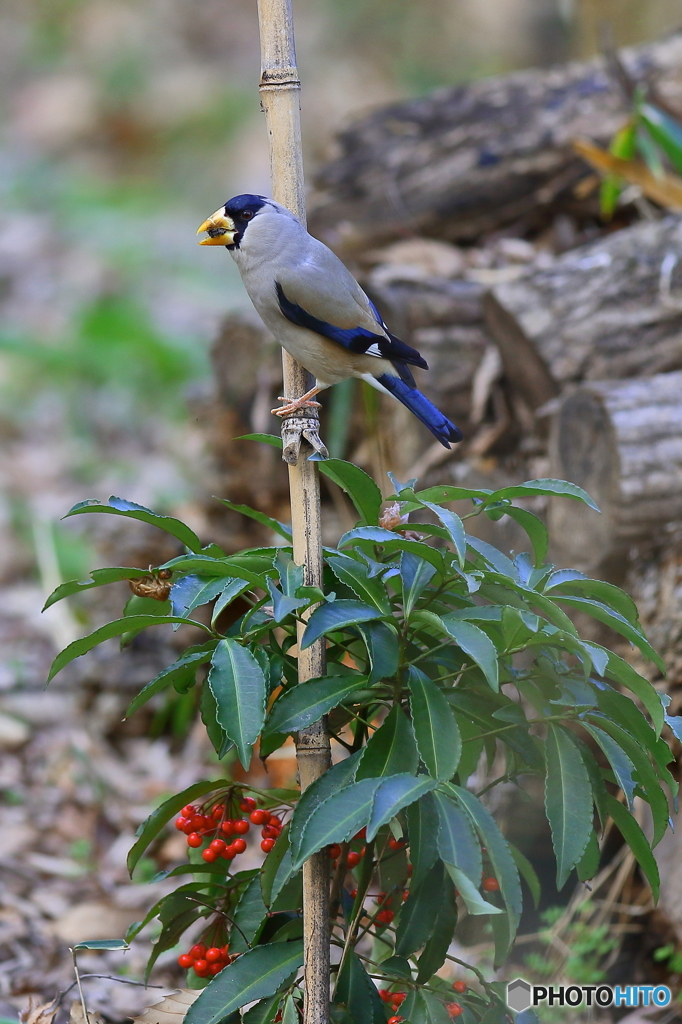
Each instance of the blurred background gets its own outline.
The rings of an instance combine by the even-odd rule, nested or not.
[[[119,608],[125,585],[94,603],[54,608],[41,618],[40,607],[53,587],[100,564],[156,564],[174,554],[136,524],[58,522],[75,501],[115,494],[182,518],[208,540],[215,525],[236,546],[229,522],[212,523],[209,504],[224,441],[233,435],[229,396],[238,391],[239,364],[211,370],[210,350],[225,317],[248,306],[228,253],[196,246],[197,225],[232,193],[269,191],[266,138],[258,103],[259,49],[255,0],[3,0],[0,4],[0,549],[0,786],[3,796],[0,865],[24,863],[25,888],[6,888],[0,911],[0,1015],[13,1020],[32,992],[52,992],[69,976],[64,943],[119,934],[155,893],[127,883],[123,863],[135,828],[161,796],[202,776],[210,756],[183,701],[158,710],[152,741],[121,727],[116,688],[134,687],[164,664],[165,651],[139,644],[122,661],[115,647],[43,694],[42,684],[55,651]],[[676,0],[295,0],[307,175],[337,153],[334,135],[352,118],[376,106],[489,75],[590,57],[600,51],[606,28],[618,47],[656,39],[677,27],[681,10]],[[113,1021],[136,1003],[129,994],[103,984],[92,997]],[[216,373],[227,403],[219,419],[206,414],[216,394]],[[108,970],[139,972],[145,950],[125,967],[113,955]],[[266,396],[261,429],[275,431]],[[160,854],[162,864],[178,856],[173,845]]]

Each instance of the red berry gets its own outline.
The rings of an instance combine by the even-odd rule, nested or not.
[[[179,816],[175,821],[175,828],[180,831],[184,831],[184,829],[189,822],[187,818],[183,816]]]
[[[202,857],[206,863],[213,863],[217,859],[218,855],[217,853],[209,848],[207,848],[202,852]]]
[[[338,858],[341,852],[341,848],[338,844],[334,844],[328,847],[329,858],[333,859]]]
[[[461,1006],[457,1002],[454,1002],[446,1004],[446,1008],[449,1014],[453,1018],[455,1018],[462,1014],[463,1010]]]
[[[400,1024],[404,1019],[403,1017],[399,1016],[396,1015],[389,1018],[387,1024]]]
[[[217,947],[211,947],[206,951],[205,958],[210,964],[212,964],[222,960],[223,956],[221,949]]]
[[[187,836],[187,845],[193,848],[197,848],[201,846],[203,841],[201,836],[197,832],[193,832]]]
[[[407,869],[407,873],[408,877],[411,877],[413,872],[413,866],[412,864],[408,864]]]
[[[488,877],[483,879],[482,888],[487,892],[492,892],[497,891],[501,888],[497,879],[493,877]]]
[[[402,901],[404,902],[408,899],[410,894],[408,888],[403,891],[402,897]]]
[[[250,817],[251,822],[256,825],[264,825],[269,822],[270,817],[269,812],[261,809],[257,809],[251,812]]]
[[[366,838],[366,827],[364,827],[354,836],[354,840],[361,840]]]
[[[251,797],[245,796],[241,801],[239,805],[240,809],[244,812],[250,812],[256,809],[257,804],[255,799]]]
[[[184,969],[188,969],[193,966],[195,960],[190,954],[186,953],[182,954],[178,957],[178,963],[180,967]]]
[[[217,962],[211,964],[209,968],[209,975],[215,976],[223,970],[226,965],[222,962]]]
[[[228,860],[232,860],[236,855],[236,851],[233,849],[231,843],[223,851],[221,855],[224,859]]]
[[[261,830],[262,838],[269,838],[276,839],[280,834],[280,830],[271,826],[267,825]]]
[[[205,819],[203,815],[198,814],[194,814],[190,820],[193,830],[199,830],[204,828]]]
[[[192,805],[187,805],[179,812],[182,816],[190,818],[197,813],[196,808]]]
[[[388,840],[388,845],[390,849],[395,851],[400,850],[404,848],[405,844],[402,840],[398,840],[394,838]]]
[[[185,819],[185,824],[182,830],[186,835],[191,834],[194,830],[191,819]]]
[[[358,893],[358,889],[356,888],[352,890],[351,889],[350,895],[352,899],[356,898]]]
[[[231,819],[227,819],[221,823],[220,828],[221,832],[225,835],[228,836],[232,835],[234,831],[234,823]]]
[[[229,846],[238,854],[244,853],[247,847],[246,841],[241,838],[236,838]]]
[[[401,1003],[405,1000],[406,996],[406,992],[396,992],[391,995],[391,1001],[395,1008],[401,1005]]]
[[[270,838],[266,838],[261,841],[261,848],[264,852],[269,853],[273,848],[275,844],[275,840]]]
[[[459,994],[464,994],[467,990],[468,987],[466,982],[459,980],[453,983],[452,988]]]
[[[203,959],[207,951],[207,947],[203,944],[199,944],[195,944],[189,951],[189,955],[196,960]]]
[[[280,818],[276,815],[273,814],[269,816],[269,824],[272,826],[281,830],[282,824]]]
[[[395,916],[394,912],[390,910],[381,910],[377,915],[377,921],[381,923],[386,925],[390,924],[393,920]]]
[[[379,994],[382,1000],[386,1002],[390,1001],[391,994],[388,990],[384,989],[379,989]]]
[[[208,963],[205,959],[200,959],[195,961],[194,965],[194,969],[196,974],[201,977],[205,976],[209,973],[209,969],[210,965]]]
[[[349,869],[353,869],[361,862],[361,856],[358,852],[352,851],[348,853],[347,861],[347,865]]]
[[[208,849],[214,852],[219,855],[226,849],[227,845],[223,840],[219,839],[214,839],[209,845]]]
[[[250,828],[250,825],[248,821],[244,819],[239,819],[234,822],[234,832],[239,835],[243,835],[249,832]]]

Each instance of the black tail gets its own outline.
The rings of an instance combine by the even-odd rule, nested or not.
[[[464,438],[460,429],[454,424],[418,390],[410,386],[400,378],[385,374],[377,378],[378,382],[404,405],[425,425],[444,447],[451,448],[450,442],[459,442]]]

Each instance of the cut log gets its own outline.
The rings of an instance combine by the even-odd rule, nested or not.
[[[564,500],[553,500],[550,509],[550,528],[556,561],[589,571],[616,572],[620,563],[625,568],[625,553],[634,545],[663,546],[682,515],[682,371],[636,380],[587,383],[565,399],[555,419],[550,442],[551,476],[570,480],[588,490],[603,514]]]
[[[547,268],[534,270],[519,280],[495,286],[483,301],[488,329],[500,347],[506,374],[531,406],[536,407],[548,399],[556,387],[584,380],[604,380],[649,375],[682,368],[682,302],[674,295],[679,294],[682,269],[676,262],[682,248],[682,218],[672,215],[660,221],[640,223],[559,257]]]
[[[573,201],[573,185],[587,170],[572,148],[573,139],[583,135],[603,144],[609,141],[627,118],[627,104],[619,86],[609,74],[602,58],[545,69],[527,70],[435,92],[429,96],[384,107],[351,125],[337,137],[339,156],[318,172],[309,218],[310,230],[338,250],[350,251],[415,233],[450,239],[470,239],[521,219],[527,227],[547,221],[547,213]],[[662,96],[675,106],[682,107],[682,33],[664,41],[623,51],[622,62],[634,80],[654,79]]]

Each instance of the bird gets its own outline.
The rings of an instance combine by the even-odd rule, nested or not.
[[[411,411],[447,449],[464,438],[462,432],[417,388],[410,366],[429,368],[420,353],[391,333],[374,305],[342,261],[323,243],[311,235],[295,215],[283,205],[261,195],[243,194],[233,197],[202,223],[196,234],[208,233],[198,244],[227,247],[239,270],[245,289],[264,324],[283,347],[315,377],[315,387],[294,400],[278,398],[286,404],[271,411],[277,416],[289,416],[304,408],[319,407],[314,397],[325,389],[350,377],[360,378],[379,391],[393,396]]]

